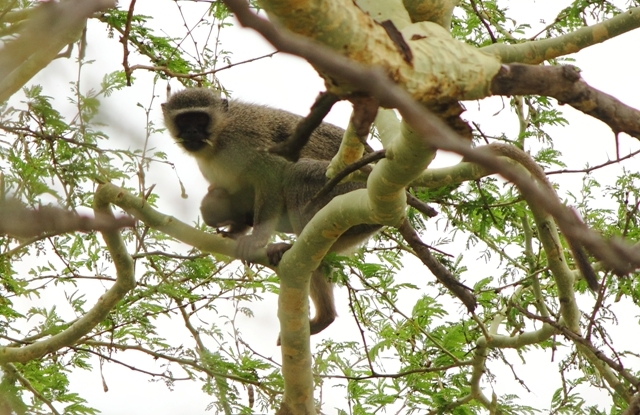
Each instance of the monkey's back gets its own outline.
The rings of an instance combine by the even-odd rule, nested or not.
[[[305,208],[319,190],[321,190],[328,181],[325,174],[329,162],[309,159],[302,159],[287,166],[283,188],[287,211],[291,225],[295,233],[299,234],[316,213],[337,196],[348,193],[354,190],[366,188],[366,184],[362,182],[349,182],[337,185],[326,195],[322,197],[306,210]],[[350,229],[346,233],[353,234],[366,234],[375,232],[379,229],[379,225],[360,224]]]
[[[235,101],[229,103],[228,111],[225,115],[225,125],[221,134],[235,134],[240,133],[252,138],[258,149],[265,150],[275,144],[288,140],[304,117],[283,110],[261,105]],[[309,142],[301,151],[301,158],[306,158],[320,160],[331,160],[338,150],[340,146],[344,132],[342,128],[324,122],[312,132]]]

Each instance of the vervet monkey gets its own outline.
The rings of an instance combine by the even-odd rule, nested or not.
[[[181,91],[171,96],[162,107],[166,126],[172,135],[184,149],[194,156],[202,173],[213,188],[223,189],[235,199],[238,195],[253,192],[254,200],[253,231],[251,235],[243,235],[238,238],[238,257],[245,259],[256,248],[265,246],[275,229],[278,216],[283,212],[284,201],[282,197],[273,197],[281,186],[285,167],[290,163],[277,155],[269,154],[265,150],[275,143],[285,140],[294,130],[301,117],[276,109],[222,99],[209,89],[193,88]],[[301,152],[301,157],[328,161],[338,150],[343,132],[340,128],[324,123],[314,131],[308,144]]]
[[[328,161],[301,159],[297,162],[289,164],[285,171],[282,187],[282,194],[285,200],[285,211],[278,221],[275,231],[300,234],[308,222],[317,212],[336,196],[359,188],[363,188],[365,184],[352,182],[338,185],[309,209],[305,209],[307,204],[325,184],[328,180],[325,175]],[[201,214],[206,224],[216,228],[228,226],[227,235],[236,239],[238,232],[244,234],[252,224],[253,207],[249,204],[247,199],[237,194],[232,195],[220,188],[211,188],[201,203]],[[326,278],[321,269],[316,269],[311,277],[310,295],[317,313],[310,322],[310,333],[315,334],[323,330],[333,322],[337,314],[335,308],[333,294],[333,285]],[[331,246],[331,252],[344,252],[363,242],[379,229],[380,225],[362,224],[349,229]],[[280,243],[267,246],[267,254],[271,263],[276,266],[283,254],[290,248],[290,244]]]
[[[364,187],[363,183],[348,183],[337,187],[308,213],[304,212],[305,205],[326,182],[325,171],[329,161],[338,150],[344,131],[337,127],[324,123],[313,132],[308,144],[301,151],[301,160],[295,164],[265,150],[274,144],[287,139],[302,117],[283,111],[262,106],[224,100],[208,89],[196,88],[184,90],[173,95],[162,106],[166,126],[178,143],[195,158],[202,173],[212,187],[202,203],[203,218],[207,224],[214,226],[227,225],[238,241],[237,257],[247,260],[254,249],[265,246],[273,233],[277,230],[299,234],[313,215],[336,195]],[[320,332],[334,320],[336,315],[333,297],[333,287],[317,269],[312,277],[310,295],[316,308],[316,315],[310,322],[311,335]],[[338,252],[362,242],[378,229],[379,225],[359,225],[350,229],[336,241],[331,250]],[[275,265],[288,246],[278,244],[272,249],[268,249],[270,261]],[[251,225],[254,229],[250,235],[244,234]]]

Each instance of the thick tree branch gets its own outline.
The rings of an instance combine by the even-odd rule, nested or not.
[[[0,234],[7,234],[18,237],[25,238],[34,237],[46,233],[54,235],[78,231],[85,232],[94,230],[99,231],[113,231],[121,228],[134,226],[135,222],[132,218],[123,217],[117,218],[110,216],[98,216],[94,218],[84,216],[52,206],[44,206],[34,210],[26,208],[22,203],[16,200],[11,199],[0,202]]]
[[[452,38],[448,30],[435,23],[423,21],[399,28],[404,41],[409,45],[413,58],[411,63],[407,62],[383,27],[350,0],[325,0],[284,1],[266,0],[262,4],[269,14],[274,16],[279,23],[294,33],[314,39],[338,53],[364,65],[382,68],[389,77],[399,84],[406,85],[409,92],[414,98],[426,104],[444,119],[451,119],[452,126],[461,111],[455,104],[456,100],[484,98],[487,94],[490,80],[499,69],[500,62],[496,56],[482,52],[476,48]],[[345,80],[339,73],[325,73],[322,69],[323,65],[311,62],[325,78],[327,89],[340,95],[353,91],[353,85]],[[460,125],[456,130],[464,131]]]
[[[273,44],[281,50],[304,57],[322,70],[340,77],[360,89],[371,93],[385,106],[398,108],[406,121],[431,145],[463,155],[470,161],[474,161],[491,170],[495,170],[518,186],[521,192],[525,193],[536,199],[556,218],[564,233],[570,237],[575,237],[589,247],[591,251],[617,271],[623,273],[640,265],[640,253],[637,249],[612,241],[608,244],[603,241],[600,236],[590,230],[576,218],[573,213],[557,201],[555,197],[539,188],[528,177],[485,150],[471,148],[465,141],[460,139],[439,120],[428,113],[378,71],[365,68],[342,57],[336,55],[304,39],[292,36],[285,37],[266,21],[255,16],[234,1],[229,0],[229,4],[243,24],[249,24],[260,32]]]
[[[416,22],[429,21],[438,24],[444,28],[450,30],[452,14],[454,7],[458,5],[459,0],[403,0],[403,3],[411,18],[412,22]]]
[[[491,93],[495,95],[542,95],[556,98],[560,104],[567,104],[606,123],[616,134],[623,132],[640,139],[640,111],[626,105],[615,98],[588,85],[580,76],[578,69],[570,65],[562,66],[536,66],[517,64],[503,65],[491,84]]]
[[[621,415],[640,415],[640,392],[636,391],[636,395],[635,396],[632,400],[627,408]]]

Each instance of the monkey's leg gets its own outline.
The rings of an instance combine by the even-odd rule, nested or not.
[[[266,177],[265,182],[256,187],[255,194],[255,201],[253,205],[254,210],[253,215],[253,232],[249,235],[242,235],[237,240],[236,255],[239,259],[246,260],[250,259],[255,249],[265,247],[271,237],[275,232],[281,217],[285,211],[284,198],[279,196],[282,183],[277,183],[277,173],[272,177]]]

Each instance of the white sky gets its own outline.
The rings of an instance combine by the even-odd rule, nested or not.
[[[76,372],[71,376],[72,387],[79,388],[86,399],[105,414],[153,413],[157,415],[200,414],[213,399],[192,383],[177,383],[172,393],[161,383],[150,383],[148,377],[115,365],[105,366],[103,373],[110,392],[104,392],[97,363],[91,372]],[[322,81],[305,61],[278,53],[273,57],[218,73],[220,80],[236,99],[267,104],[305,115],[319,91],[324,89]],[[640,109],[640,82],[636,81],[640,58],[635,52],[640,40],[640,31],[635,31],[573,55],[587,82],[635,107]],[[176,167],[175,172],[165,165],[155,165],[147,176],[148,184],[159,183],[155,190],[161,197],[162,211],[189,223],[196,219],[200,200],[208,188],[189,157],[178,151],[167,134],[151,136],[149,146],[168,152]],[[102,104],[106,123],[111,125],[112,146],[122,148],[142,148],[145,134],[144,112],[135,103],[148,107],[151,97],[150,75],[141,71],[134,73],[138,80],[133,87],[116,93]],[[616,155],[613,135],[605,125],[564,106],[562,110],[572,125],[557,131],[556,148],[565,155],[570,168],[582,168],[586,163],[599,164]],[[551,394],[558,386],[557,363],[535,352],[527,355],[528,363],[517,368],[519,374],[535,392],[529,394],[515,382],[508,368],[493,366],[500,382],[495,389],[500,393],[509,392],[519,395],[524,403],[549,402]],[[122,49],[117,37],[106,39],[104,26],[96,22],[90,22],[87,59],[96,59],[96,64],[84,71],[83,89],[98,88],[101,74],[121,69]],[[258,318],[238,320],[245,339],[252,339],[262,354],[281,360],[274,340],[278,331],[274,297],[252,306]],[[477,121],[489,131],[515,133],[518,121],[508,108],[504,109],[500,97],[479,103],[466,103],[465,118]],[[223,30],[222,47],[233,52],[232,61],[237,62],[269,53],[272,49],[256,33],[235,27]],[[545,25],[537,19],[544,17],[548,22],[567,1],[540,0],[531,2],[511,1],[512,17],[531,24],[533,34]],[[34,80],[45,85],[45,95],[65,97],[76,70],[73,61],[57,60]],[[177,9],[172,1],[138,0],[135,12],[153,16],[160,27],[182,33],[183,27],[175,22]],[[351,338],[355,331],[346,307],[346,290],[337,290],[339,315],[343,317],[313,341],[318,342],[325,336],[338,340]],[[495,272],[495,264],[486,264],[470,255],[465,260],[474,274],[466,277],[473,281]],[[350,106],[340,102],[328,117],[329,122],[345,127],[349,116]],[[159,106],[166,96],[162,82],[156,90],[152,119],[158,125],[162,124]],[[163,319],[162,329],[169,336],[184,332],[180,319]],[[639,148],[638,141],[625,136],[620,139],[621,155]],[[118,358],[136,365],[158,365],[148,359],[119,354]],[[38,305],[61,303],[62,292],[51,291]],[[581,174],[562,180],[562,184],[574,189],[581,184]],[[408,264],[407,270],[428,277],[429,273],[421,264]],[[453,164],[458,158],[442,154],[433,165]],[[184,184],[190,198],[181,200],[176,172]],[[590,391],[589,403],[608,402],[608,398]],[[613,166],[596,173],[600,177],[610,177],[620,168]],[[617,342],[626,339],[621,328],[611,328]],[[206,4],[182,2],[183,8],[204,9]],[[456,304],[451,318],[464,316]],[[506,351],[512,362],[517,363],[520,359],[513,353]],[[87,300],[92,302],[100,293],[88,293]],[[131,55],[130,63],[146,63]],[[335,412],[329,404],[323,409],[329,414]],[[343,406],[338,398],[334,406]],[[192,344],[186,337],[183,343]],[[460,251],[452,246],[451,252]]]

